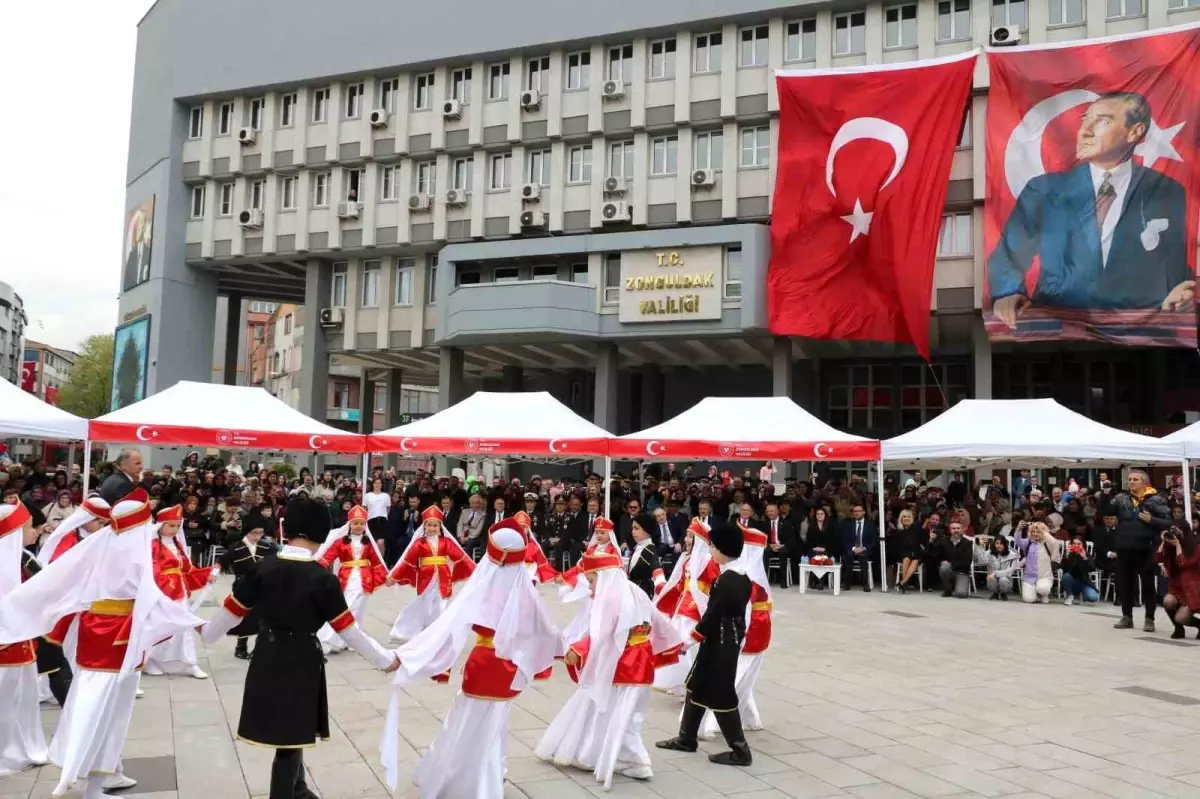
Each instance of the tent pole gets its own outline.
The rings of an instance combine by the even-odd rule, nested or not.
[[[1185,458],[1182,462],[1183,472],[1183,487],[1185,514],[1185,523],[1190,530],[1193,509],[1192,506],[1192,490],[1191,485],[1190,462]]]
[[[67,470],[69,475],[70,471],[70,467],[74,465],[76,452],[76,446],[75,442],[71,442],[68,449]]]
[[[84,456],[81,474],[83,487],[82,494],[85,499],[89,496],[91,457],[91,442],[85,439],[84,444]]]
[[[884,461],[880,459],[876,461],[877,479],[878,519],[877,525],[879,534],[882,591],[886,593],[888,589],[886,566],[886,529],[884,487]]]
[[[603,476],[604,494],[604,506],[601,513],[607,518],[611,516],[611,475],[612,471],[610,455],[605,455],[605,472]]]
[[[370,452],[365,451],[363,455],[362,464],[362,477],[364,494],[370,491],[370,487],[367,483],[367,479],[369,474],[370,456]]]

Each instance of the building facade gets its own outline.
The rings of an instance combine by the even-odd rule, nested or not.
[[[57,404],[58,393],[69,380],[77,353],[57,348],[28,338],[25,343],[24,360],[27,366],[33,365],[33,392],[35,396],[52,404]]]
[[[0,378],[17,385],[21,385],[25,340],[25,329],[27,322],[22,297],[8,284],[0,280]]]
[[[258,2],[253,15],[233,0],[160,0],[140,24],[126,205],[157,199],[150,280],[123,293],[121,308],[144,306],[179,323],[152,327],[150,388],[205,374],[211,355],[188,325],[211,324],[218,296],[303,304],[309,317],[291,348],[300,357],[287,390],[297,406],[318,419],[328,411],[339,365],[367,368],[360,398],[385,385],[381,427],[399,420],[402,383],[436,385],[441,408],[478,389],[545,389],[609,430],[622,433],[669,418],[705,395],[787,394],[838,428],[883,437],[914,428],[963,397],[1052,397],[1103,422],[1140,427],[1172,425],[1200,392],[1200,369],[1194,356],[1165,350],[989,344],[981,323],[983,163],[988,74],[981,58],[951,172],[931,305],[932,366],[902,347],[777,339],[768,332],[765,291],[778,124],[774,69],[896,63],[964,52],[988,43],[993,27],[1015,25],[1026,43],[1079,40],[1200,20],[1200,0],[929,0],[832,4],[737,0],[714,5],[681,0],[488,4],[461,0],[409,7],[367,0],[345,15],[277,0]]]

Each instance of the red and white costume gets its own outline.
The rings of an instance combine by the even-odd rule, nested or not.
[[[597,554],[612,553],[620,554],[619,549],[611,540],[614,533],[614,527],[612,522],[603,516],[598,516],[593,524],[593,533],[586,546],[584,556]],[[563,602],[573,602],[590,596],[590,587],[582,577],[584,566],[582,558],[576,565],[561,574],[565,585],[559,588],[560,598]],[[599,543],[598,536],[600,532],[607,533],[607,540],[603,543]]]
[[[39,706],[38,672],[36,662],[36,642],[34,638],[0,646],[0,699],[4,709],[0,713],[0,776],[10,775],[48,762],[48,749],[43,731]],[[28,509],[22,504],[0,506],[0,598],[7,596],[25,581],[22,562],[24,526],[32,521]]]
[[[769,542],[767,534],[738,524],[744,540],[743,554],[729,566],[743,569],[752,582],[752,589],[746,633],[738,663],[735,684],[742,724],[745,730],[762,730],[763,725],[754,695],[754,690],[761,667],[771,640],[773,608],[772,598],[764,562],[764,554]],[[714,738],[718,731],[714,715],[710,712],[705,715],[700,732],[701,737]]]
[[[187,553],[188,549],[181,529],[172,537],[164,537],[157,532],[163,523],[183,522],[182,506],[176,505],[158,511],[156,518],[158,525],[150,548],[156,583],[164,595],[185,609],[189,608],[189,598],[192,592],[201,591],[210,583],[216,572],[216,566],[197,568],[192,564]],[[190,674],[197,677],[208,676],[199,670],[193,630],[185,630],[156,645],[147,656],[144,673],[153,676],[165,674]]]
[[[710,528],[698,519],[693,519],[687,530],[693,534],[693,544],[689,553],[677,560],[671,576],[658,592],[655,603],[658,610],[669,617],[676,630],[685,641],[692,641],[692,632],[706,610],[710,587],[720,574],[720,569],[712,559],[710,545]],[[683,696],[685,682],[691,669],[692,654],[690,648],[677,664],[657,671],[654,687]]]
[[[46,634],[64,616],[80,613],[76,661],[78,667],[49,752],[50,760],[63,769],[52,796],[63,796],[77,781],[88,780],[84,799],[101,798],[105,775],[116,773],[131,718],[143,656],[157,642],[203,622],[163,594],[155,582],[150,547],[154,530],[145,492],[139,489],[111,509],[111,526],[91,535],[56,560],[41,573],[0,599],[0,644],[29,640]]]
[[[579,687],[552,722],[534,751],[539,758],[560,765],[592,771],[596,780],[610,789],[614,772],[638,779],[652,778],[651,760],[641,737],[650,687],[653,683],[656,668],[676,663],[684,647],[683,640],[640,588],[628,580],[620,555],[614,552],[586,554],[581,561],[582,573],[595,573],[596,579],[589,603],[588,625],[579,639],[569,643],[567,671]],[[570,652],[580,661],[572,664]]]
[[[512,518],[497,522],[489,531],[485,556],[445,611],[426,629],[396,652],[402,664],[395,674],[381,749],[388,784],[395,791],[399,781],[400,699],[407,683],[444,673],[452,667],[464,649],[471,648],[464,667],[462,686],[437,736],[417,766],[413,779],[421,797],[499,799],[504,796],[505,744],[511,702],[532,680],[548,676],[555,658],[565,653],[562,639],[525,568],[526,534]]]
[[[86,539],[91,534],[83,530],[83,526],[98,519],[109,522],[111,509],[108,503],[99,497],[92,497],[87,499],[49,535],[41,547],[39,559],[46,567]],[[77,615],[73,614],[63,618],[46,637],[50,640],[62,646],[68,662],[74,664],[78,634]]]
[[[526,540],[525,565],[528,572],[535,583],[543,583],[551,581],[559,574],[548,561],[540,545],[532,531],[532,521],[526,511],[522,510],[515,513],[512,517],[520,527]]]
[[[397,641],[408,641],[430,625],[439,617],[450,600],[455,584],[469,578],[476,565],[444,526],[444,513],[436,506],[431,506],[422,513],[422,524],[432,519],[439,523],[439,533],[425,533],[414,537],[389,575],[397,584],[414,586],[418,597],[400,612],[391,631],[391,637]]]
[[[325,568],[333,568],[339,579],[347,605],[356,619],[365,619],[367,600],[372,593],[386,583],[387,571],[375,542],[366,529],[368,510],[361,506],[354,506],[349,511],[346,525],[331,531],[326,541],[317,552],[314,558]],[[317,634],[325,654],[346,650],[347,645],[329,625],[324,625]],[[355,521],[363,522],[362,532],[354,532],[350,524]]]

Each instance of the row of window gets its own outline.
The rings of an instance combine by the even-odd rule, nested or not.
[[[397,258],[395,266],[391,304],[397,306],[413,306],[414,276],[417,267],[415,258]],[[381,272],[384,264],[379,260],[363,261],[359,280],[360,288],[359,306],[365,308],[376,308],[380,303]],[[346,307],[349,266],[347,262],[333,263],[332,270],[330,307]],[[426,266],[426,305],[436,305],[436,276],[438,259],[436,255],[431,255]]]

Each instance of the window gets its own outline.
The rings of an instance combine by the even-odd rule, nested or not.
[[[284,176],[280,178],[280,209],[284,211],[291,211],[296,209],[296,177]]]
[[[723,295],[725,299],[740,299],[742,295],[742,253],[740,247],[731,246],[726,249],[725,282]]]
[[[566,90],[580,90],[587,89],[590,84],[590,50],[567,54]]]
[[[531,279],[536,280],[557,280],[558,276],[558,267],[552,263],[547,265],[536,265],[532,267]]]
[[[972,214],[968,213],[959,213],[943,215],[937,251],[938,257],[950,257],[969,256],[972,252]]]
[[[550,60],[548,56],[529,59],[527,63],[526,89],[543,95],[547,93],[549,88],[549,76]]]
[[[333,263],[332,269],[331,290],[331,307],[344,307],[346,303],[346,299],[348,266],[346,262]]]
[[[574,283],[586,284],[588,281],[589,268],[586,262],[572,264],[570,268],[570,281]]]
[[[202,137],[203,133],[203,125],[204,111],[203,107],[192,107],[189,112],[189,138],[194,139],[198,139]]]
[[[1144,15],[1144,9],[1142,0],[1107,0],[1107,15],[1109,19],[1125,18],[1130,17],[1138,17]]]
[[[738,67],[754,67],[767,66],[767,56],[769,29],[766,25],[747,28],[739,30],[739,44]]]
[[[865,53],[865,11],[834,15],[834,56]]]
[[[811,19],[787,22],[785,30],[784,62],[793,62],[814,61],[816,57],[816,19]]]
[[[312,104],[311,121],[317,124],[326,122],[327,116],[327,109],[329,98],[329,89],[326,88],[312,90]]]
[[[524,177],[526,182],[546,186],[550,186],[550,172],[551,150],[531,150],[527,152]]]
[[[605,254],[603,264],[604,268],[603,281],[603,304],[616,304],[619,300],[619,295],[621,283],[621,256],[617,253]]]
[[[769,127],[744,128],[741,131],[741,145],[740,166],[744,168],[749,167],[766,167],[769,163]]]
[[[338,381],[334,383],[334,396],[333,400],[335,408],[343,409],[349,407],[349,402],[350,390],[349,383]]]
[[[318,173],[313,175],[313,208],[320,208],[327,207],[329,203],[329,173]]]
[[[1027,21],[1025,0],[992,0],[992,17],[993,27],[1008,25],[1016,25],[1025,26]]]
[[[626,179],[632,179],[634,170],[634,147],[633,142],[615,142],[610,145],[609,152],[609,177],[622,177]]]
[[[651,41],[650,47],[648,79],[667,79],[675,77],[675,62],[676,40],[672,38],[663,40]]]
[[[466,192],[470,192],[473,187],[473,158],[455,158],[451,166],[451,179],[452,183],[451,188]]]
[[[651,175],[674,175],[677,171],[677,162],[678,140],[677,136],[654,138],[651,145]]]
[[[265,105],[265,100],[262,98],[255,98],[250,101],[249,112],[249,126],[256,131],[263,131],[263,120]]]
[[[959,140],[957,144],[957,149],[969,149],[972,145],[972,116],[970,106],[965,110]]]
[[[493,283],[513,283],[520,281],[520,272],[519,267],[497,267],[493,269]]]
[[[1082,24],[1085,19],[1085,9],[1084,0],[1049,0],[1048,6],[1048,24],[1052,26],[1057,25],[1071,25]],[[1195,3],[1200,6],[1200,0]]]
[[[201,185],[193,187],[191,192],[190,215],[191,219],[203,219],[205,212],[205,186]]]
[[[1168,8],[1171,9],[1196,8],[1200,8],[1200,0],[1168,0]]]
[[[590,183],[592,171],[592,149],[590,145],[571,147],[568,156],[568,183]]]
[[[380,197],[381,201],[394,201],[398,199],[398,168],[394,166],[380,166]]]
[[[971,38],[971,17],[970,0],[941,0],[938,4],[938,17],[937,40],[942,42],[967,39]],[[1052,6],[1055,0],[1051,0]]]
[[[286,335],[291,333],[293,328],[293,314],[286,314],[284,320],[284,334]]]
[[[628,44],[609,48],[606,72],[606,78],[612,80],[631,81],[633,76],[632,70],[633,44]]]
[[[415,76],[414,110],[428,110],[432,108],[435,77],[434,73],[428,73]]]
[[[456,286],[471,285],[479,285],[481,282],[481,277],[479,271],[459,271],[456,276]]]
[[[709,169],[718,170],[722,169],[723,159],[723,133],[718,131],[696,133],[693,151],[693,168],[698,169]]]
[[[436,189],[436,163],[432,161],[425,161],[414,164],[414,193],[431,195],[435,193]]]
[[[222,136],[230,134],[233,122],[233,104],[229,102],[220,104],[218,112],[218,126],[217,135]]]
[[[355,119],[360,116],[364,86],[361,82],[356,84],[346,84],[345,111],[345,119]]]
[[[288,128],[293,126],[296,106],[298,98],[296,93],[288,93],[281,96],[280,111],[280,127]]]
[[[343,181],[344,193],[343,200],[349,202],[358,202],[361,196],[361,192],[363,173],[361,169],[343,169]]]
[[[508,87],[510,71],[510,63],[492,64],[489,69],[488,99],[493,101],[498,100],[505,100],[508,96]]]
[[[696,73],[718,72],[721,67],[721,55],[722,33],[718,32],[699,34],[694,37],[694,47],[693,68]]]
[[[396,274],[394,300],[394,304],[398,306],[411,306],[413,301],[413,288],[415,261],[411,258],[399,258],[396,264]]]
[[[885,48],[893,48],[912,47],[916,46],[917,20],[917,5],[913,4],[899,5],[885,8]]]
[[[234,183],[224,183],[220,185],[220,201],[219,212],[220,216],[231,216],[233,212]]]
[[[511,153],[499,154],[490,156],[489,171],[489,187],[493,190],[506,190],[510,188]]]
[[[451,97],[459,101],[462,105],[466,105],[470,103],[472,72],[471,67],[455,69],[452,73],[451,84]]]
[[[265,202],[265,180],[261,179],[251,182],[248,193],[249,199],[249,208],[257,210],[262,210]]]
[[[392,78],[379,81],[379,107],[391,113],[395,111],[395,98],[398,93],[398,79]]]
[[[383,384],[375,383],[373,391],[373,409],[374,413],[386,413],[387,386]]]
[[[438,260],[438,255],[428,255],[427,276],[427,305],[435,305],[437,296],[436,283]]]
[[[361,307],[368,308],[377,307],[381,265],[380,260],[372,260],[363,262],[361,294]]]

